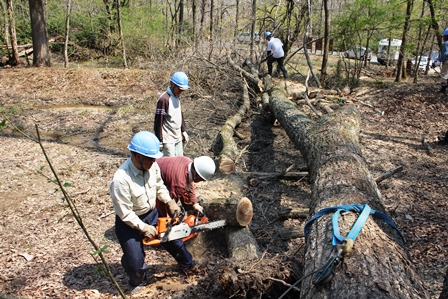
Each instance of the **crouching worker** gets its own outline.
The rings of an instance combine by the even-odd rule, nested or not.
[[[146,274],[150,267],[145,262],[145,253],[142,241],[144,237],[153,238],[156,234],[156,227],[158,216],[158,211],[156,207],[156,198],[167,205],[171,213],[180,211],[179,206],[170,198],[169,193],[161,177],[160,169],[155,160],[163,155],[159,150],[160,142],[154,134],[146,131],[142,131],[134,135],[128,147],[132,156],[124,162],[116,172],[110,185],[110,193],[116,214],[115,231],[123,252],[121,263],[129,277],[129,284],[133,289],[146,284]],[[183,269],[190,269],[196,264],[180,239],[161,244],[169,252]]]
[[[208,180],[214,175],[216,167],[213,159],[207,156],[198,157],[193,160],[184,156],[180,156],[178,157],[163,157],[156,160],[156,161],[160,168],[162,178],[170,194],[170,197],[177,202],[181,202],[182,206],[187,210],[193,209],[202,214],[204,213],[203,208],[199,203],[195,192],[194,183]],[[167,212],[169,212],[169,206],[164,203],[160,200],[157,200],[157,206],[161,216],[167,216]]]

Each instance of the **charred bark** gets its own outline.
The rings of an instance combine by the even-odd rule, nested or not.
[[[387,213],[375,180],[370,173],[359,146],[360,113],[354,106],[348,105],[313,122],[303,113],[297,110],[295,104],[288,100],[285,91],[277,87],[271,91],[270,108],[295,145],[301,152],[307,162],[312,185],[311,216],[324,208],[348,204],[367,204],[373,209],[383,213]],[[421,280],[415,272],[397,233],[380,220],[369,217],[355,241],[352,251],[335,270],[334,277],[327,285],[318,289],[312,284],[312,276],[330,257],[335,256],[335,250],[331,243],[333,234],[330,215],[326,215],[314,222],[306,239],[305,268],[304,279],[302,283],[300,298],[357,298],[429,298]],[[339,218],[339,225],[342,235],[346,235],[356,219],[357,214],[351,213]]]

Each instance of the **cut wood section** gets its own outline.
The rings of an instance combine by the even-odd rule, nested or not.
[[[209,200],[201,203],[205,210],[207,217],[211,220],[218,220],[225,219],[227,222],[227,226],[244,227],[250,224],[252,220],[253,216],[253,211],[252,202],[246,197],[239,199],[221,198]]]

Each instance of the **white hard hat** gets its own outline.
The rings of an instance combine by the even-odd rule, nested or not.
[[[202,157],[198,157],[193,160],[194,167],[199,176],[206,181],[208,180],[214,175],[216,167],[214,162],[213,159],[207,156],[200,156]]]

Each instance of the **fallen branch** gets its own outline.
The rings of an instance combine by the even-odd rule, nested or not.
[[[98,220],[98,221],[111,215],[115,213],[115,211],[110,211],[110,212],[103,214],[100,216],[99,216],[97,220]]]
[[[402,171],[403,170],[403,166],[399,166],[390,170],[385,173],[384,173],[377,178],[375,180],[377,184],[388,178],[397,173]]]

